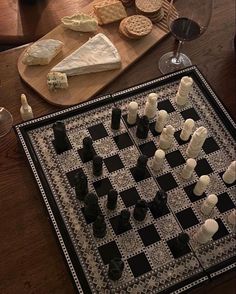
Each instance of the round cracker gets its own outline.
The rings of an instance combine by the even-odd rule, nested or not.
[[[162,6],[162,0],[150,0],[146,1],[142,0],[135,0],[135,4],[138,9],[144,13],[154,13],[158,11]]]
[[[141,37],[145,36],[151,32],[153,26],[151,20],[148,18],[142,15],[133,15],[129,17],[128,17],[125,23],[125,27],[129,35],[130,35],[133,37]]]

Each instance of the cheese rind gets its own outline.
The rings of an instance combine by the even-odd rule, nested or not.
[[[117,69],[121,67],[121,59],[119,54],[116,48],[110,40],[104,35],[105,34],[100,33],[89,39],[85,44],[84,44],[71,54],[64,59],[54,67],[50,70],[53,71],[65,73],[67,76],[71,76],[85,74],[95,72],[99,72],[108,70]]]
[[[60,89],[64,89],[68,88],[68,82],[67,77],[65,73],[55,72],[49,72],[47,76],[47,84],[49,89],[52,90]]]
[[[36,42],[29,47],[25,51],[22,59],[22,63],[26,65],[44,65],[49,64],[54,57],[60,52],[64,44],[61,41],[52,39],[44,39]]]
[[[68,28],[75,31],[86,32],[90,32],[97,31],[98,25],[98,23],[96,19],[88,15],[81,13],[77,14],[75,14],[71,16],[66,16],[61,19],[61,21],[64,27]]]

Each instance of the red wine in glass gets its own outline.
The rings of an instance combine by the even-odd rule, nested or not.
[[[171,33],[175,36],[176,39],[183,41],[189,41],[193,40],[197,38],[201,35],[201,29],[200,25],[196,22],[190,19],[183,17],[182,17],[174,20],[170,25],[170,29]]]

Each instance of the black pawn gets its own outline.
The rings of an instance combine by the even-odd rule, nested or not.
[[[111,210],[114,210],[116,208],[117,204],[118,194],[116,190],[112,189],[110,191],[109,189],[107,200],[107,208]]]
[[[76,196],[78,199],[83,201],[85,197],[88,193],[88,183],[86,175],[85,175],[82,170],[81,172],[78,172],[75,176],[75,188]]]
[[[138,221],[143,221],[145,219],[148,209],[148,208],[147,204],[145,200],[138,200],[136,204],[134,209],[133,214],[134,219],[136,219]]]
[[[106,233],[106,224],[104,220],[104,216],[100,214],[101,215],[98,215],[94,223],[93,224],[93,232],[94,236],[98,238],[102,238],[105,237]]]
[[[129,210],[125,209],[121,211],[119,218],[119,229],[122,231],[128,230],[130,226],[130,214]]]
[[[162,214],[165,207],[166,207],[167,201],[167,193],[163,190],[159,190],[156,194],[156,195],[153,201],[153,208],[157,213],[161,215]]]
[[[119,280],[121,278],[124,268],[124,262],[119,258],[117,257],[110,260],[109,264],[108,275],[109,279],[114,280]]]
[[[100,212],[99,206],[98,204],[98,200],[97,196],[93,193],[88,193],[85,198],[84,201],[85,205],[84,209],[84,213],[87,218],[92,221],[95,221],[97,217]]]
[[[140,139],[146,139],[148,135],[149,127],[149,122],[148,117],[144,115],[144,116],[141,117],[138,121],[137,129],[136,132],[136,136]]]
[[[121,109],[117,108],[113,108],[112,111],[111,125],[111,129],[116,130],[118,130],[120,127],[121,113]]]
[[[96,154],[93,158],[93,175],[96,176],[100,176],[102,175],[103,165],[103,161],[102,157],[101,157],[97,155]]]
[[[176,256],[181,256],[187,252],[189,251],[188,248],[188,243],[190,239],[189,235],[186,233],[181,233],[177,236],[175,244],[174,249]]]
[[[53,128],[54,138],[55,138],[54,143],[57,153],[59,154],[71,149],[71,146],[68,138],[66,132],[65,126],[63,122],[59,121],[57,121],[57,122],[53,124]]]
[[[94,154],[93,145],[92,147],[93,142],[91,138],[89,137],[85,137],[83,140],[83,158],[84,162],[87,162],[93,159]]]
[[[137,180],[141,180],[144,179],[146,171],[147,164],[148,160],[148,157],[147,156],[142,154],[143,155],[140,155],[137,161],[137,163],[135,167],[135,177]]]

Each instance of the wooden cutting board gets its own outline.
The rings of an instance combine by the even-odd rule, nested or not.
[[[166,14],[168,7],[168,2],[165,0],[164,3],[165,16],[161,22],[157,25],[154,25],[152,32],[147,36],[139,40],[126,40],[118,32],[119,23],[115,23],[99,27],[99,32],[103,33],[113,42],[121,56],[122,66],[120,69],[102,72],[69,77],[68,79],[69,85],[68,89],[54,91],[50,91],[47,86],[46,79],[47,74],[50,70],[53,67],[63,59],[87,41],[94,34],[90,33],[85,33],[75,32],[65,28],[61,25],[58,26],[43,37],[42,39],[52,38],[62,41],[64,44],[63,50],[53,59],[49,65],[39,66],[27,66],[22,63],[23,52],[18,60],[18,70],[21,77],[24,81],[46,100],[50,103],[60,106],[70,106],[87,100],[96,94],[117,77],[126,69],[139,58],[149,49],[162,39],[168,32],[168,28],[166,22]],[[87,13],[92,11],[91,3],[82,11]],[[133,14],[131,12],[127,14]]]

